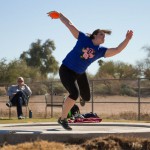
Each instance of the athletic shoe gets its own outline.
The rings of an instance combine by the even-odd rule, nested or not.
[[[85,106],[85,100],[84,100],[80,98],[80,104],[81,106]]]
[[[7,107],[11,107],[12,105],[12,103],[11,102],[7,102],[6,105]]]
[[[62,120],[61,119],[60,117],[58,120],[58,122],[64,129],[68,130],[72,130],[72,129],[68,124],[68,122],[66,118]]]
[[[21,114],[18,118],[19,119],[25,119],[25,116],[24,118]]]

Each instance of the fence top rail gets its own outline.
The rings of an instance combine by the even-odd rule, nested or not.
[[[89,81],[100,81],[113,80],[134,80],[132,81],[139,80],[145,80],[143,79],[147,80],[150,80],[150,78],[137,78],[131,79],[133,78],[119,79],[110,79],[106,78],[102,78],[100,79],[89,79]],[[51,83],[60,82],[60,79],[54,79],[56,80],[48,81],[40,81],[32,82],[29,84],[37,83],[41,83],[39,84],[44,83]],[[0,83],[0,86],[7,86],[11,83],[8,83],[4,82],[6,83]],[[14,84],[16,84],[15,82]]]
[[[150,80],[150,78],[137,78],[133,79],[129,78],[123,79],[110,79],[106,78],[102,78],[100,79],[92,79],[89,81],[104,81],[109,80],[107,81],[112,80],[126,80],[124,81],[128,80],[132,81],[139,80],[145,80],[143,79],[148,80]]]

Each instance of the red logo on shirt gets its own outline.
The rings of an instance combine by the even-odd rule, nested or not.
[[[94,57],[95,55],[95,51],[91,48],[84,48],[82,49],[83,55],[82,53],[81,58],[85,59],[89,59]]]

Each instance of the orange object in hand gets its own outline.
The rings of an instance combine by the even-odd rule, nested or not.
[[[57,19],[61,16],[60,15],[58,12],[54,11],[51,11],[47,13],[48,15],[49,16],[53,19]]]

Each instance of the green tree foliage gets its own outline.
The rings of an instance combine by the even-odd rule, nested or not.
[[[147,58],[150,58],[150,47],[148,46],[144,46],[143,48],[147,53],[147,55],[148,53]]]
[[[145,67],[144,71],[144,75],[146,78],[150,78],[150,59],[148,58],[144,60],[144,67]]]
[[[130,64],[127,64],[123,62],[117,61],[119,62],[107,61],[109,62],[104,62],[100,63],[101,65],[95,77],[98,78],[114,78],[119,79],[132,78],[136,78],[138,75],[138,69],[137,69]]]
[[[50,73],[57,74],[58,70],[58,62],[57,62],[52,54],[52,53],[55,49],[55,47],[54,42],[48,39],[49,40],[47,40],[42,44],[41,45],[41,40],[38,39],[37,41],[32,43],[30,49],[27,51],[25,51],[20,55],[20,59],[25,60],[28,66],[36,68],[38,68],[43,76],[46,77]]]
[[[1,83],[5,82],[6,74],[7,74],[7,70],[8,66],[6,62],[6,58],[5,60],[4,58],[0,60],[0,81]]]
[[[145,66],[144,74],[146,78],[150,78],[150,47],[147,46],[146,48],[146,46],[142,48],[145,50],[146,50],[147,54],[148,54],[146,59],[144,61],[144,68]]]
[[[116,76],[117,74],[119,78],[137,78],[139,73],[138,71],[133,65],[124,63],[122,62],[117,62],[115,63],[116,69],[115,68],[116,72]]]
[[[7,64],[5,59],[2,59],[0,62],[0,83],[16,83],[16,81],[17,77],[21,76],[25,78],[25,79],[28,78],[32,79],[32,81],[36,81],[41,79],[41,75],[39,70],[36,68],[31,67],[27,66],[26,62],[22,60],[16,60],[16,59],[8,63]]]
[[[147,78],[150,78],[150,47],[146,46],[145,46],[141,49],[144,49],[147,53],[147,57],[144,59],[136,62],[138,70],[139,70],[141,76],[143,77],[143,76]]]

